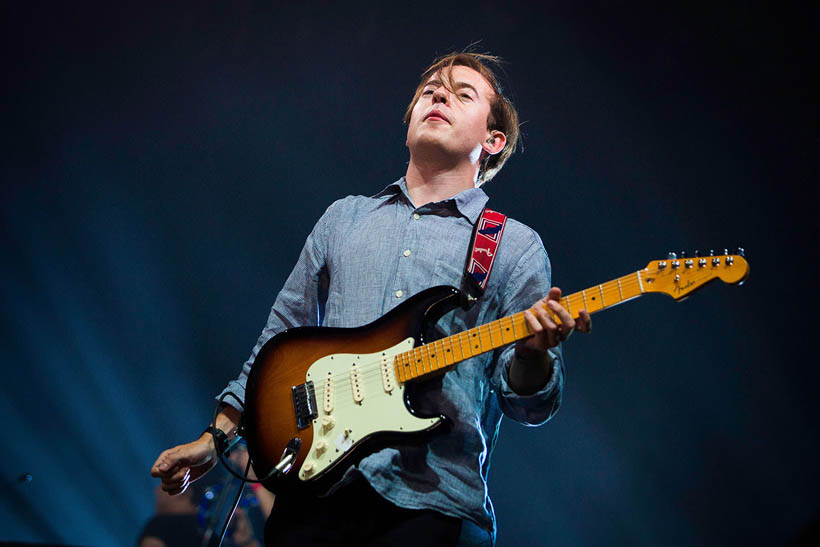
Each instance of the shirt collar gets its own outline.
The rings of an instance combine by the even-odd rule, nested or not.
[[[489,198],[485,192],[480,188],[473,188],[462,191],[452,198],[438,202],[441,204],[452,203],[462,215],[466,217],[473,224],[477,221]],[[407,189],[405,177],[403,177],[398,180],[390,184],[372,197],[376,198],[390,196],[401,194],[406,198],[407,202],[412,204]]]

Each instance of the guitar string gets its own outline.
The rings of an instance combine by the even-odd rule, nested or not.
[[[635,296],[639,296],[645,293],[642,289],[641,273],[652,273],[657,275],[659,271],[648,272],[644,269],[619,278],[583,290],[569,295],[562,299],[569,301],[570,308],[583,309],[585,301],[583,293],[590,292],[597,293],[601,291],[613,292],[617,289],[619,294],[616,302],[609,304],[605,304],[591,313],[594,313],[619,304],[632,297],[624,299],[620,298],[620,294],[627,288],[627,292],[638,287],[639,291]],[[348,395],[341,398],[344,402],[338,402],[337,393],[334,393],[333,408],[342,408],[360,404],[353,397],[353,382],[349,371],[329,376],[334,380],[333,388],[334,392],[349,392]],[[381,357],[377,360],[371,361],[359,364],[361,383],[373,382],[374,377],[379,378],[382,376],[381,364]],[[401,384],[395,374],[395,358],[404,353],[414,352],[412,350],[423,346],[417,346],[416,348],[394,355],[392,361],[387,365],[393,369],[391,376],[395,386]],[[464,358],[442,368],[449,367],[497,348],[492,346],[490,349],[484,350],[477,354]],[[448,338],[452,337],[451,344],[456,343],[460,344],[464,341],[455,339],[467,332],[466,330],[438,341],[439,342]],[[319,390],[322,397],[317,399],[322,400],[322,408],[324,408],[324,379],[319,381],[320,385]],[[385,392],[383,381],[376,384],[380,387],[376,389],[378,393]],[[493,322],[478,326],[477,328],[487,327]],[[421,374],[426,374],[432,372],[432,370],[427,370]],[[423,355],[422,358],[429,362],[429,358]],[[365,391],[363,397],[367,398],[367,391]],[[595,299],[591,294],[589,299]],[[687,270],[680,270],[685,273]],[[572,305],[574,301],[577,305]],[[374,386],[369,386],[369,390]],[[414,366],[416,369],[419,365]],[[412,374],[416,373],[415,369]],[[605,289],[604,285],[608,285]],[[595,293],[595,297],[599,296]],[[508,316],[503,319],[513,316]]]
[[[360,376],[366,376],[381,375],[381,356],[373,360],[359,363],[358,366],[360,370]],[[350,368],[342,372],[331,375],[330,377],[334,382],[342,385],[346,381],[350,384]],[[635,278],[634,273],[624,277],[634,278],[621,283],[621,291],[628,289],[640,288],[641,284]],[[578,307],[577,304],[583,303],[583,297],[580,296],[580,293],[574,293],[566,297],[569,301],[570,309],[582,309],[583,306]],[[455,338],[461,337],[472,328],[452,335],[427,345],[440,342],[452,337],[451,344],[458,344],[463,346],[463,340],[456,340]],[[416,349],[424,347],[423,345],[405,351],[393,356],[393,360],[388,365],[395,370],[395,358],[404,353],[408,353],[412,352]],[[412,365],[411,374],[417,377],[433,371],[428,369],[421,374],[417,374],[416,369],[424,367],[418,365]],[[620,299],[612,304],[608,304],[594,311],[593,313],[618,304],[627,299]],[[314,380],[314,385],[325,382],[327,377]],[[486,327],[495,321],[484,324],[477,327],[479,329]],[[422,359],[429,363],[429,357],[422,354]],[[494,347],[489,349],[481,351],[478,355],[497,348]],[[508,316],[497,321],[513,317],[514,316]],[[471,356],[460,360],[458,362],[471,358]],[[584,291],[590,291],[596,288],[589,288]],[[577,305],[572,305],[574,300]],[[639,292],[636,296],[643,294]],[[395,378],[396,382],[398,382],[398,378]],[[429,366],[425,368],[432,369]]]
[[[588,291],[595,293],[604,290],[604,285],[609,285],[605,290],[609,292],[614,292],[617,286],[618,294],[617,302],[602,305],[602,307],[595,310],[592,313],[617,305],[630,298],[644,294],[642,290],[642,280],[640,279],[640,273],[645,273],[659,274],[658,269],[651,272],[644,270],[640,270],[624,276],[583,290],[569,295],[563,299],[569,302],[569,307],[573,309],[582,309],[585,302],[583,294]],[[381,356],[376,360],[359,363],[360,377],[364,381],[372,380],[373,376],[381,376]],[[329,376],[337,386],[341,389],[348,387],[352,390],[352,381],[350,378],[350,370]],[[463,346],[463,340],[456,339],[462,336],[469,331],[463,331],[454,334],[437,342],[451,338],[450,344],[456,343]],[[625,288],[629,292],[635,288],[639,289],[638,293],[625,299],[620,298],[620,294],[622,294]],[[417,373],[419,365],[415,364],[411,373],[416,377],[435,371],[429,370],[423,370],[422,374]],[[395,376],[395,358],[399,355],[394,355],[392,362],[387,365],[394,369],[393,379],[397,383],[401,383]],[[488,326],[494,322],[478,326],[478,330],[486,326],[489,332],[493,331]],[[473,357],[469,356],[453,363],[453,365]],[[493,347],[486,350],[483,349],[478,355],[497,348]],[[429,364],[429,357],[422,355],[422,359]],[[405,352],[400,352],[400,354],[412,352],[415,348],[420,348],[423,346],[419,346]],[[590,295],[589,299],[594,299],[598,294]],[[325,382],[324,378],[317,382]],[[500,320],[506,319],[513,316],[508,316]],[[680,270],[685,273],[687,270]],[[427,368],[433,369],[429,365]]]
[[[359,368],[363,370],[365,368],[371,371],[376,371],[380,372],[381,362],[381,356],[376,359],[359,364]],[[578,303],[583,303],[583,297],[578,293],[574,293],[566,297],[566,299],[570,299],[570,308],[575,309],[583,309],[583,306],[578,307],[572,305],[574,301]],[[629,280],[621,283],[621,290],[625,289],[640,288],[640,283],[636,280]],[[426,345],[430,345],[434,343],[438,343],[449,338],[455,338],[465,334],[472,328],[456,333]],[[333,375],[332,377],[334,381],[340,381],[342,380],[350,375],[350,370],[348,369],[347,371]],[[625,300],[619,297],[618,301],[604,306],[595,310],[596,312],[619,304]],[[474,327],[480,329],[498,321],[514,317],[510,315],[497,320]],[[398,353],[400,354],[412,352],[416,349],[424,347],[425,346],[415,346],[417,347]],[[590,287],[584,291],[596,290],[598,287]],[[451,343],[456,344],[463,342],[458,340],[452,340]],[[327,378],[323,378],[319,380],[314,381],[316,382],[322,382]],[[636,274],[629,274],[628,278],[633,276]],[[483,353],[491,350],[485,350],[480,353]],[[421,358],[429,359],[424,356]],[[398,354],[394,356],[394,358],[399,355]],[[373,368],[374,364],[377,368]],[[637,296],[643,293],[639,293]]]
[[[343,373],[332,376],[335,380],[332,388],[334,392],[332,403],[332,409],[340,409],[358,405],[353,396],[353,382],[348,368],[347,374]],[[381,358],[377,361],[359,364],[361,383],[368,382],[378,385],[374,390],[381,395],[386,392],[382,378],[381,365]],[[325,378],[314,383],[314,387],[318,382],[317,392],[317,407],[324,408]],[[492,347],[479,353],[455,362],[454,364],[493,350],[498,348]],[[391,375],[394,385],[394,389],[398,388],[401,384],[396,377],[394,369]],[[366,399],[370,391],[374,386],[370,385],[363,391],[363,398]],[[394,367],[394,360],[389,366]],[[453,336],[461,336],[461,332]],[[341,402],[337,403],[341,398]]]

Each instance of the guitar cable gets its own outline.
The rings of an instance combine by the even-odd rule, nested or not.
[[[251,467],[251,460],[249,455],[248,460],[243,477],[232,469],[231,464],[225,461],[225,455],[230,456],[230,450],[243,439],[238,430],[233,440],[228,441],[227,436],[224,432],[216,427],[216,418],[220,410],[225,403],[225,399],[230,396],[244,409],[244,404],[233,393],[226,393],[219,400],[216,406],[213,414],[211,423],[206,431],[211,433],[214,441],[214,445],[220,461],[227,471],[236,478],[240,480],[241,484],[231,506],[229,515],[221,529],[218,536],[212,536],[206,539],[209,545],[221,545],[228,527],[239,504],[246,483],[261,483],[261,480],[255,480],[248,477]]]
[[[229,442],[225,433],[215,427],[216,418],[227,397],[232,397],[244,412],[244,405],[234,393],[225,393],[218,401],[213,414],[211,424],[207,430],[212,433],[216,450],[222,464],[230,474],[244,483],[259,484],[263,483],[281,471],[275,467],[269,471],[267,475],[261,479],[252,479],[248,477],[251,463],[250,454],[248,461],[248,467],[245,471],[244,477],[239,474],[225,461],[224,456],[229,455],[229,451],[242,439],[241,431],[242,431],[241,423],[238,429],[235,438]]]
[[[216,417],[224,404],[227,397],[232,397],[244,412],[244,404],[234,393],[225,393],[220,398],[215,407],[211,422],[206,431],[211,433],[219,459],[223,466],[232,476],[242,481],[230,510],[230,517],[226,519],[218,538],[218,542],[214,545],[220,545],[225,535],[228,526],[239,504],[246,483],[259,484],[263,483],[278,473],[283,472],[275,466],[263,479],[253,479],[249,478],[252,462],[250,454],[243,476],[236,472],[225,458],[230,455],[230,451],[242,440],[242,424],[238,427],[235,437],[229,441],[226,434],[216,427]],[[217,536],[211,536],[214,541]]]

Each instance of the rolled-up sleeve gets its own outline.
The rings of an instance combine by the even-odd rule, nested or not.
[[[557,411],[560,405],[564,381],[564,363],[560,346],[548,350],[552,368],[550,379],[542,389],[530,395],[519,395],[511,388],[509,380],[509,370],[515,357],[514,344],[497,351],[491,382],[502,411],[507,417],[526,425],[540,425],[550,419]],[[551,285],[551,269],[548,256],[538,235],[532,231],[532,241],[526,252],[520,258],[501,295],[501,308],[498,313],[502,317],[514,314],[530,307],[538,300],[547,295]]]
[[[234,397],[244,402],[247,377],[260,350],[267,341],[280,332],[293,327],[320,325],[324,294],[321,288],[326,285],[327,228],[339,202],[335,202],[325,212],[307,238],[296,264],[272,306],[267,322],[258,339],[249,358],[245,362],[237,379],[230,382],[217,398],[225,397],[224,402],[240,410],[240,406]]]

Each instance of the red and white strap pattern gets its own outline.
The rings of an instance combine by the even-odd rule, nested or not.
[[[468,271],[483,292],[488,281],[507,219],[506,215],[485,208],[478,220],[478,224],[471,250]]]

